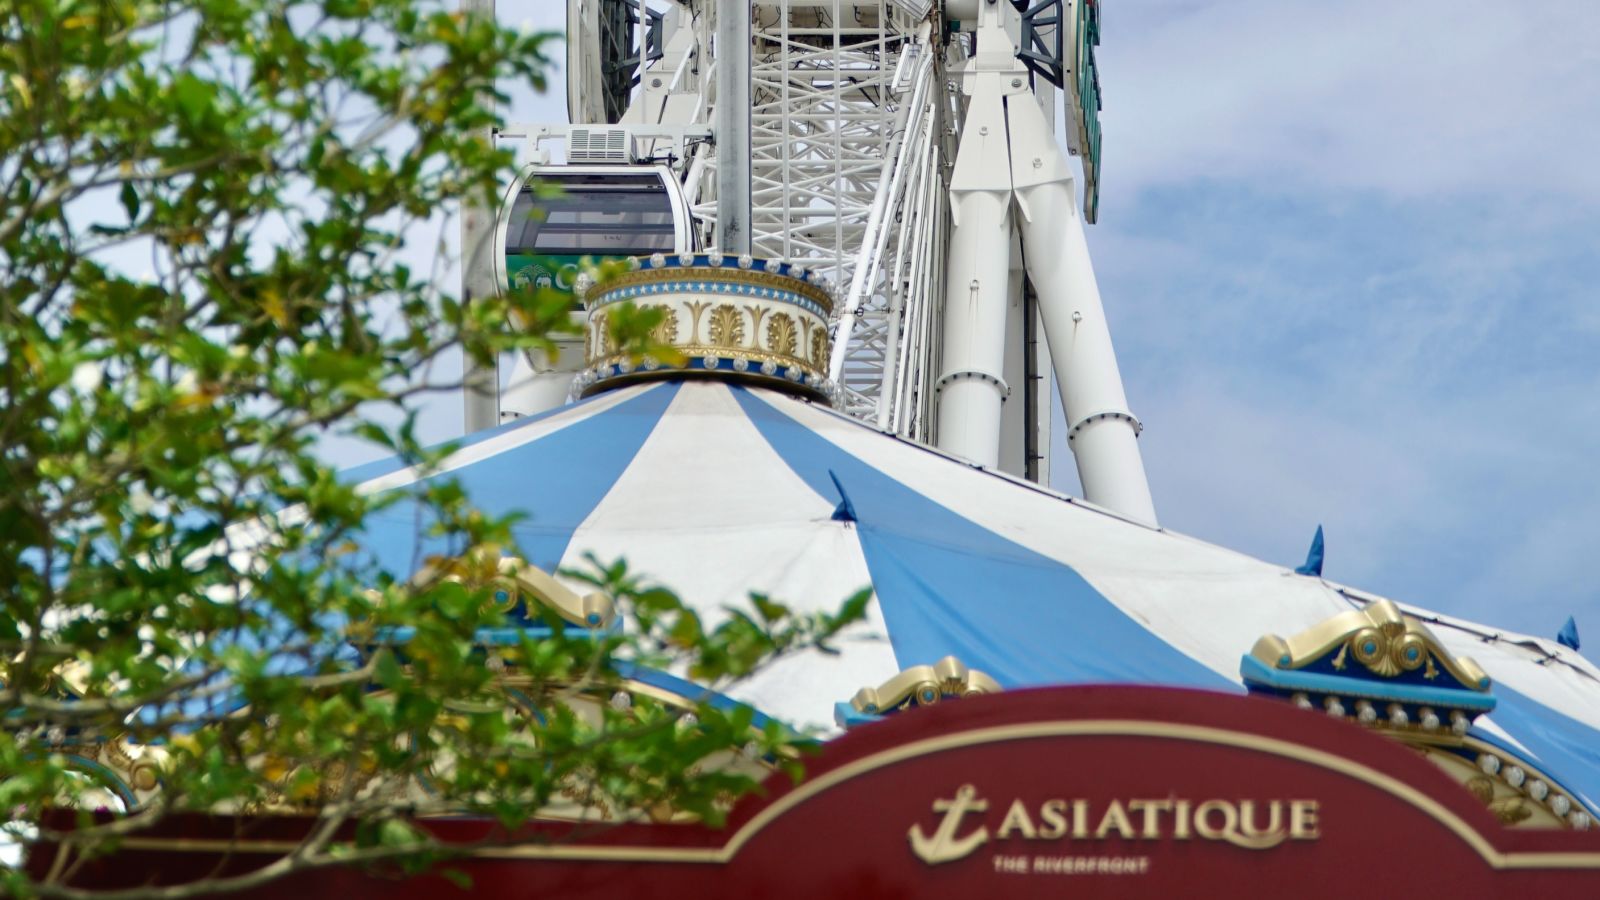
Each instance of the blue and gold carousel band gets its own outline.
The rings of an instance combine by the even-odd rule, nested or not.
[[[578,282],[587,315],[584,370],[577,377],[576,392],[584,397],[612,387],[654,378],[716,375],[773,387],[833,404],[839,389],[826,375],[830,351],[829,318],[833,309],[833,294],[819,274],[794,264],[743,256],[731,259],[720,254],[657,255],[629,258],[629,270],[593,286]],[[663,313],[651,341],[676,353],[676,361],[622,351],[617,347],[607,320],[612,310],[622,302]]]

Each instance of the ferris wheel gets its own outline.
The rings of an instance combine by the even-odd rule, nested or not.
[[[1100,161],[1097,1],[1076,0],[568,0],[568,123],[506,124],[497,135],[519,151],[524,166],[500,207],[493,251],[500,285],[530,281],[570,289],[581,258],[712,252],[780,260],[823,278],[833,293],[831,340],[817,349],[839,409],[887,431],[1023,478],[1047,483],[1050,439],[1063,436],[1073,451],[1086,498],[1132,518],[1154,523],[1155,516],[1136,439],[1141,426],[1128,408],[1083,231],[1096,218]],[[520,359],[498,401],[502,417],[537,413],[565,401],[582,353]],[[1066,435],[1051,435],[1052,373],[1066,414]],[[536,186],[551,182],[563,189],[558,200]]]

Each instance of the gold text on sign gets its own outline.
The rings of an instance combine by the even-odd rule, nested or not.
[[[1099,841],[1111,838],[1146,841],[1198,839],[1223,842],[1251,850],[1267,850],[1290,840],[1303,841],[1319,839],[1319,801],[1308,799],[1186,799],[1168,797],[1116,799],[1101,804],[1085,799],[1049,799],[1036,803],[1014,798],[992,833],[995,842],[1020,839],[1034,841]],[[991,831],[986,818],[979,815],[989,810],[989,802],[979,797],[973,785],[963,785],[953,798],[934,800],[933,811],[944,814],[931,838],[916,824],[907,831],[914,854],[931,865],[963,858],[990,841]]]

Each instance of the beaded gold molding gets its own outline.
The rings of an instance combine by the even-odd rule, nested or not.
[[[824,315],[831,314],[833,307],[831,292],[818,284],[788,275],[765,271],[758,268],[742,269],[736,266],[723,266],[713,267],[703,264],[679,265],[676,257],[670,257],[671,262],[659,268],[644,267],[612,276],[588,290],[587,295],[593,297],[620,292],[625,288],[657,285],[687,281],[746,286],[797,293],[821,306]]]

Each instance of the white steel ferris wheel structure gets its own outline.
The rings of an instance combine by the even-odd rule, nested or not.
[[[536,179],[567,180],[602,199],[572,214],[571,234],[550,237],[542,252],[721,252],[784,260],[821,275],[835,290],[831,350],[825,361],[841,410],[888,431],[1022,477],[1047,481],[1052,369],[1059,386],[1071,445],[1087,499],[1147,523],[1155,518],[1136,439],[1140,426],[1127,407],[1082,227],[1095,218],[1099,164],[1098,83],[1092,48],[1098,43],[1098,3],[1087,0],[568,0],[568,124],[506,125],[498,139],[517,142],[528,165],[507,196],[494,256],[498,262],[519,252],[506,217]],[[500,415],[528,414],[560,402],[578,353],[521,361],[499,400]],[[657,200],[604,192],[629,178],[663,195]],[[1058,117],[1066,127],[1066,152],[1055,140]]]

